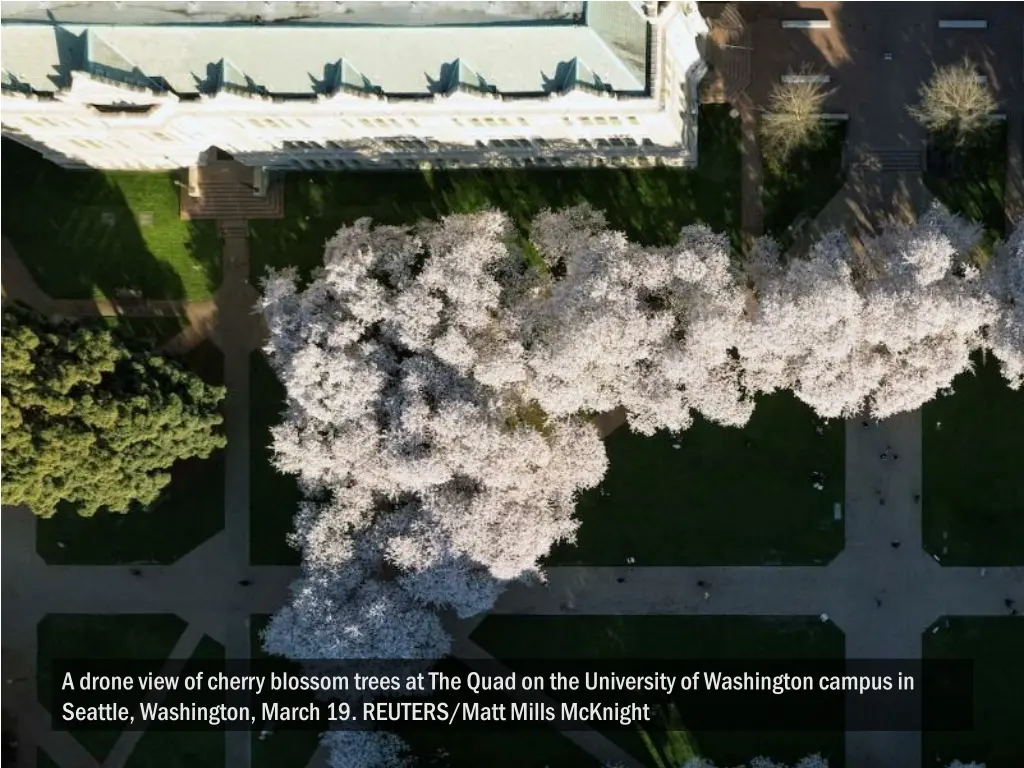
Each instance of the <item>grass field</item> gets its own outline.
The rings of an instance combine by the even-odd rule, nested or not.
[[[278,423],[285,406],[285,390],[261,352],[255,350],[250,357],[250,384],[251,400],[250,423],[250,559],[253,564],[268,565],[293,565],[299,562],[299,552],[288,545],[286,538],[292,530],[292,521],[302,497],[294,476],[279,474],[271,464],[271,443],[270,428]]]
[[[792,241],[792,235],[788,228],[801,218],[812,220],[840,189],[844,182],[843,153],[846,131],[846,122],[828,122],[819,141],[807,147],[796,150],[783,162],[764,157],[763,196],[765,233],[777,238],[784,251]]]
[[[142,736],[125,764],[125,768],[231,768],[225,764],[225,736],[223,731],[149,731]],[[182,672],[185,676],[193,673],[190,665],[224,659],[224,647],[209,637],[203,637]],[[173,705],[188,700],[189,694],[183,690],[167,695],[163,703]],[[208,671],[209,665],[202,668]]]
[[[1005,123],[998,123],[965,146],[957,147],[948,139],[938,136],[929,137],[928,168],[923,178],[929,190],[953,212],[983,223],[991,239],[1005,235],[1005,221],[1004,202],[1006,171],[1007,127]]]
[[[976,374],[963,374],[954,381],[954,395],[938,397],[923,407],[923,535],[926,548],[941,557],[944,565],[973,565],[977,566],[1024,565],[1024,499],[1022,439],[1024,432],[1024,391],[1010,389],[999,373],[997,362],[991,357],[984,363],[978,358]]]
[[[186,627],[186,623],[179,617],[167,614],[110,615],[50,614],[40,621],[37,630],[38,649],[37,660],[38,697],[41,704],[49,709],[53,683],[51,661],[61,659],[162,659],[168,656]],[[120,730],[73,732],[84,748],[102,762],[120,737]]]
[[[133,290],[150,299],[208,299],[220,282],[221,249],[214,221],[192,222],[179,220],[179,190],[171,173],[107,172],[63,169],[16,142],[4,138],[2,145],[3,230],[42,289],[55,298],[82,299],[104,297],[116,301],[119,291]]]
[[[591,659],[608,658],[655,659],[839,659],[844,655],[844,640],[841,630],[814,618],[622,616],[582,616],[568,617],[491,615],[477,628],[472,639],[498,659],[507,659],[514,670],[516,658]],[[686,730],[685,723],[675,719],[672,724],[678,730],[658,731],[640,728],[608,730],[606,735],[650,768],[674,768],[694,756],[704,756],[725,767],[740,764],[762,754],[790,764],[810,753],[820,752],[834,766],[840,766],[843,758],[843,734],[839,732],[748,732],[730,731],[702,732]]]
[[[50,518],[37,520],[37,551],[48,564],[79,564],[172,563],[221,530],[224,518],[224,450],[219,450],[207,459],[193,459],[175,464],[171,470],[172,481],[153,505],[121,514],[100,511],[90,518],[82,518],[70,507],[61,508]],[[210,383],[221,383],[223,379],[223,358],[219,349],[210,341],[205,341],[181,358],[186,365]]]
[[[454,738],[451,730],[418,731],[403,735],[417,759],[417,768],[478,768],[482,766],[497,768],[602,768],[600,762],[553,728],[514,731],[468,730],[458,732]]]
[[[576,508],[582,522],[575,545],[556,546],[549,559],[550,564],[621,565],[632,557],[637,565],[732,565],[825,563],[843,548],[844,524],[833,520],[833,504],[844,499],[844,429],[841,420],[822,424],[823,434],[816,433],[821,420],[788,392],[761,398],[749,423],[741,429],[715,425],[698,417],[693,426],[677,437],[663,432],[647,439],[620,427],[606,439],[610,467],[600,487],[584,493]],[[811,472],[825,473],[825,491],[813,490]]]
[[[324,242],[343,225],[368,216],[381,223],[401,224],[451,213],[497,208],[509,213],[525,231],[532,216],[545,207],[555,208],[587,201],[606,212],[611,225],[624,230],[633,238],[656,243],[673,241],[681,226],[701,221],[739,241],[740,138],[738,121],[728,117],[728,105],[701,107],[699,168],[693,169],[667,169],[499,170],[439,172],[293,173],[285,177],[285,220],[250,222],[253,275],[257,280],[267,267],[296,266],[305,273],[322,262]]]
[[[974,730],[966,732],[927,732],[923,734],[924,765],[945,765],[954,759],[982,763],[988,768],[1020,768],[1024,763],[1024,731],[1020,727],[1024,720],[1024,700],[1020,693],[1024,685],[1024,619],[1016,617],[974,618],[956,617],[939,621],[940,632],[933,634],[929,631],[923,635],[923,658],[968,659],[973,662],[974,688]]]
[[[279,768],[283,766],[296,766],[304,768],[318,747],[321,735],[314,731],[281,731],[271,733],[262,739],[257,731],[252,733],[252,759],[251,768]],[[257,660],[273,658],[263,650],[260,635],[269,620],[270,616],[257,614],[250,617],[250,635],[252,659]],[[301,674],[301,666],[296,663],[293,668],[296,674]]]

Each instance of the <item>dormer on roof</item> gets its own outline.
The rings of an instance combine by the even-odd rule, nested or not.
[[[116,85],[123,85],[133,89],[145,89],[156,93],[164,90],[157,82],[145,75],[143,71],[104,39],[101,33],[90,27],[86,32],[84,70],[91,76]]]
[[[560,89],[563,95],[576,90],[599,96],[610,96],[613,89],[607,84],[584,63],[578,57],[574,57],[570,62]]]
[[[332,97],[343,96],[374,99],[380,98],[382,94],[381,89],[376,86],[346,59],[339,59],[335,63],[325,67],[325,76],[321,86],[323,93]]]
[[[267,90],[262,86],[257,84],[239,68],[226,58],[222,58],[217,65],[215,83],[215,93],[228,93],[241,96],[267,96]]]
[[[0,87],[4,93],[15,93],[27,95],[32,93],[31,86],[5,68],[0,71]]]
[[[193,72],[192,78],[199,93],[207,97],[218,97],[223,95],[249,98],[270,99],[268,91],[264,86],[258,84],[227,58],[223,58],[206,66],[206,77],[200,77]]]
[[[497,89],[491,85],[469,65],[459,59],[455,59],[442,74],[442,80],[444,92],[449,95],[456,93],[464,93],[476,96],[495,96]]]

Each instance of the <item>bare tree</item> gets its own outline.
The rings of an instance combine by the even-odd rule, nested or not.
[[[823,105],[828,93],[821,83],[806,79],[793,82],[782,82],[774,85],[769,95],[768,105],[761,122],[761,134],[765,155],[782,161],[798,148],[815,143],[822,135],[825,127],[821,117]],[[808,69],[803,74],[811,74]]]
[[[962,143],[970,136],[990,124],[990,116],[997,106],[989,86],[979,78],[976,66],[967,58],[956,64],[936,68],[930,81],[920,88],[921,103],[910,108],[910,114],[931,132],[947,134],[953,137],[956,143]]]

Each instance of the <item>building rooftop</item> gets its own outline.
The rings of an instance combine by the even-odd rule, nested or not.
[[[4,0],[2,11],[4,20],[26,22],[56,22],[66,24],[122,24],[126,25],[240,23],[418,26],[466,24],[575,21],[583,16],[585,3],[537,0],[523,1],[434,0],[415,2],[404,0],[345,2],[324,1],[224,2],[77,2]]]
[[[39,13],[39,3],[4,3],[1,58],[5,77],[39,92],[52,92],[69,84],[71,71],[83,71],[138,88],[168,88],[181,95],[212,92],[225,85],[257,93],[299,96],[328,91],[339,84],[367,92],[419,95],[449,91],[453,75],[465,86],[486,84],[486,89],[508,94],[561,90],[583,64],[591,77],[614,91],[638,92],[646,89],[647,22],[629,2],[573,3],[370,3],[355,4],[273,3],[275,17],[281,19],[281,6],[301,6],[321,23],[296,23],[297,19],[260,24],[202,22],[195,18],[187,23],[67,23],[61,17],[119,16],[110,4],[51,3],[51,14],[58,22],[30,19]],[[311,14],[310,8],[328,5],[348,22],[323,23],[324,14]],[[221,16],[223,6],[263,7],[263,3],[204,4]],[[173,3],[153,3],[150,16],[167,15]],[[144,9],[128,8],[123,17],[137,19]],[[493,6],[510,6],[501,16]],[[122,9],[143,4],[121,3]]]

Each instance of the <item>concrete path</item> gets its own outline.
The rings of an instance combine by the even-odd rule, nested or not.
[[[99,768],[99,764],[69,734],[51,731],[49,714],[36,702],[37,624],[47,613],[120,614],[176,614],[190,623],[170,656],[169,665],[189,657],[204,634],[221,643],[230,659],[247,659],[251,654],[249,616],[276,612],[287,599],[290,585],[300,574],[296,567],[249,566],[249,353],[261,346],[266,329],[253,310],[257,292],[248,284],[249,262],[247,223],[243,221],[222,222],[224,279],[213,300],[200,302],[144,301],[114,304],[101,301],[55,301],[40,290],[6,238],[2,242],[4,300],[19,300],[46,314],[73,317],[104,315],[175,316],[186,318],[189,325],[163,347],[166,351],[184,352],[209,337],[223,350],[226,382],[225,429],[227,434],[224,530],[169,566],[139,566],[135,576],[128,566],[48,566],[36,553],[36,519],[26,508],[2,508],[2,616],[5,713],[16,715],[20,743],[18,768],[35,768],[38,747],[62,768]],[[226,766],[245,768],[251,763],[251,740],[248,732],[226,733]],[[142,732],[125,732],[103,763],[103,768],[119,768],[128,762]],[[310,768],[326,765],[322,750],[309,764]]]
[[[87,299],[81,300],[53,299],[40,288],[8,239],[2,238],[3,301],[21,302],[47,317],[81,318],[98,317],[166,317],[179,318],[185,326],[177,335],[165,342],[161,349],[168,354],[183,354],[196,346],[210,335],[217,322],[218,302],[214,300],[181,301],[177,300],[122,300],[115,302],[103,299]]]
[[[561,567],[548,569],[546,584],[512,586],[497,602],[494,613],[521,615],[722,615],[811,616],[826,614],[845,632],[847,659],[920,659],[922,633],[942,616],[1006,616],[1005,598],[1024,605],[1024,568],[945,568],[921,548],[921,427],[919,411],[864,426],[859,420],[846,423],[846,548],[826,566],[702,567]],[[921,741],[919,732],[848,732],[846,736],[846,765],[850,768],[880,768],[921,765]],[[474,619],[459,634],[467,637],[479,619]]]

